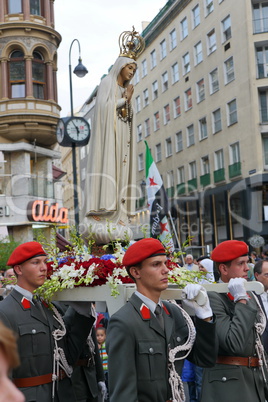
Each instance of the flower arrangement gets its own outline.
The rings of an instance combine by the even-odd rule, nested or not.
[[[82,239],[72,232],[72,241],[73,247],[69,250],[63,253],[59,253],[59,251],[55,245],[56,243],[55,239],[49,243],[46,243],[43,238],[43,245],[49,256],[48,269],[48,277],[44,284],[37,290],[38,294],[48,301],[50,301],[55,293],[64,289],[72,289],[76,287],[93,287],[108,284],[111,289],[111,295],[115,297],[119,294],[118,289],[119,284],[133,283],[133,280],[129,277],[125,267],[121,264],[125,251],[125,249],[119,241],[113,242],[112,247],[113,253],[100,256],[96,256],[91,253],[94,241],[89,242],[89,246],[85,247]],[[177,284],[179,288],[183,288],[187,283],[196,283],[196,278],[203,277],[203,273],[196,272],[192,272],[179,266],[178,261],[178,253],[176,254],[171,254],[167,261],[167,265],[169,269],[169,282]],[[108,248],[108,245],[102,247],[102,251]]]

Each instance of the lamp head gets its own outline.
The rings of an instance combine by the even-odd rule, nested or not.
[[[82,64],[82,60],[81,57],[79,57],[78,62],[78,64],[74,69],[73,73],[80,78],[83,78],[88,72],[87,68]]]

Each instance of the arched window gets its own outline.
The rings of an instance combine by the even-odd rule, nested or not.
[[[22,0],[8,0],[8,14],[22,13]]]
[[[10,94],[11,98],[24,98],[25,96],[25,64],[24,55],[22,51],[18,50],[14,50],[11,54],[10,57],[9,72],[11,92]]]
[[[33,90],[33,96],[37,99],[45,99],[46,95],[46,74],[44,61],[43,57],[41,53],[37,51],[33,52],[32,68]]]

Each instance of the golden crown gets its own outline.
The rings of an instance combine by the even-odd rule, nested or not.
[[[145,47],[145,42],[144,38],[140,36],[133,26],[133,27],[132,31],[125,31],[120,34],[119,39],[120,56],[128,57],[134,60],[136,60],[139,55],[141,54]]]

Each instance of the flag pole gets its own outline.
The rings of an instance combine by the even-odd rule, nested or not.
[[[176,230],[174,224],[171,214],[170,210],[169,209],[168,213],[170,221],[172,226],[173,232],[175,236],[179,249],[182,251],[179,239],[178,238]],[[182,256],[180,256],[182,260],[183,266],[185,265],[185,260],[184,262],[183,254],[180,255]]]

